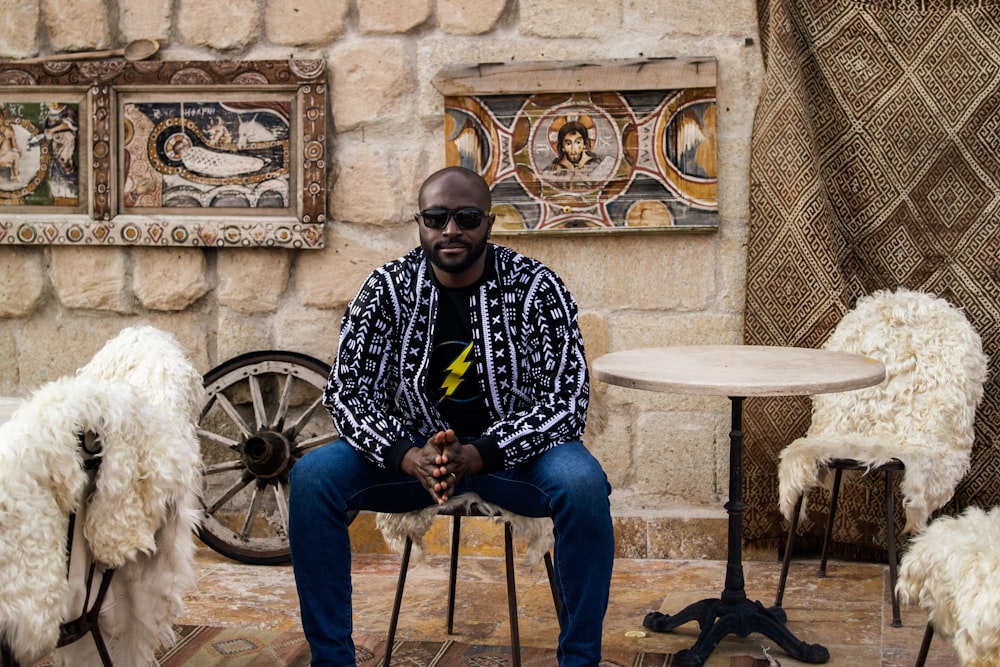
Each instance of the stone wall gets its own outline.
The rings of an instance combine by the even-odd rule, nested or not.
[[[707,234],[618,234],[571,237],[503,237],[498,240],[540,259],[560,272],[580,303],[589,357],[608,351],[647,345],[741,342],[748,213],[748,158],[752,118],[762,76],[753,0],[593,0],[571,3],[554,0],[55,0],[1,0],[0,59],[119,47],[136,38],[155,38],[166,44],[157,57],[164,60],[326,58],[330,84],[329,199],[325,249],[308,251],[121,247],[0,247],[0,393],[22,395],[46,381],[73,371],[122,327],[145,322],[172,331],[188,346],[201,371],[245,351],[268,348],[296,350],[329,360],[335,352],[339,318],[363,277],[376,265],[401,254],[418,242],[412,219],[419,182],[443,163],[443,100],[429,82],[442,67],[499,62],[706,56],[718,59],[719,231]],[[696,515],[692,505],[712,512],[728,494],[728,404],[726,399],[654,395],[595,383],[587,443],[602,461],[615,486],[614,507],[620,518],[654,516],[675,505],[684,516]]]

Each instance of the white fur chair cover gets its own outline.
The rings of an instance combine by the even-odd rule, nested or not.
[[[971,506],[958,517],[941,517],[933,521],[923,532],[912,539],[902,558],[897,589],[901,602],[919,605],[928,612],[929,620],[937,632],[952,641],[962,667],[995,667],[1000,664],[1000,588],[995,580],[1000,569],[1000,508],[994,508],[987,512]]]
[[[798,498],[816,486],[833,484],[826,464],[832,459],[854,459],[872,468],[897,458],[905,465],[900,486],[906,515],[906,532],[922,529],[932,512],[951,499],[955,486],[968,471],[976,407],[982,398],[987,366],[980,339],[962,313],[944,300],[925,293],[901,289],[893,292],[881,291],[859,299],[854,310],[845,315],[823,347],[829,349],[859,353],[884,362],[888,378],[880,385],[855,391],[813,396],[812,420],[806,436],[793,441],[779,454],[779,510],[790,520]]]
[[[442,506],[433,505],[418,511],[402,513],[377,513],[376,524],[388,546],[399,553],[403,553],[406,538],[410,537],[416,550],[414,555],[418,561],[423,558],[425,548],[424,537],[435,518],[443,512],[458,508],[466,508],[475,503],[491,514],[494,522],[501,523],[510,522],[512,534],[527,541],[528,546],[525,558],[529,565],[534,566],[552,549],[554,542],[551,519],[547,517],[529,517],[513,513],[496,505],[483,501],[481,497],[474,493],[462,493],[451,498]]]
[[[117,569],[99,621],[115,664],[142,666],[155,664],[155,647],[174,641],[171,626],[182,609],[183,596],[195,583],[193,532],[200,517],[200,451],[195,426],[202,395],[201,379],[171,336],[150,327],[128,329],[107,344],[77,376],[59,379],[37,390],[0,429],[0,515],[4,527],[0,537],[0,631],[20,662],[27,665],[55,649],[61,622],[80,614],[84,592],[82,582],[66,580],[67,516],[74,510],[82,521],[86,548],[101,565]],[[84,506],[86,478],[77,436],[84,431],[98,435],[102,449],[95,490]],[[85,638],[54,651],[55,665],[100,664],[93,641]]]

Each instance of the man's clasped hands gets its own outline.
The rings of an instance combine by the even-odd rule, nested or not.
[[[474,445],[460,442],[452,429],[436,432],[424,446],[410,448],[404,456],[401,466],[403,472],[419,479],[425,488],[439,505],[444,503],[452,496],[459,481],[466,476],[477,474],[483,470],[483,461],[478,449]]]

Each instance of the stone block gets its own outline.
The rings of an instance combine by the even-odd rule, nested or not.
[[[137,319],[118,316],[112,313],[97,318],[69,310],[56,319],[34,318],[26,320],[17,336],[17,358],[21,388],[30,391],[61,377],[75,374],[77,369],[86,364],[101,347],[124,328],[138,323]],[[105,252],[110,249],[99,248]]]
[[[218,285],[216,294],[219,304],[243,313],[274,312],[287,288],[291,256],[290,251],[274,249],[233,249],[219,252],[217,262]]]
[[[349,0],[267,0],[264,15],[264,29],[268,40],[275,44],[298,46],[308,45],[323,46],[330,43],[343,34],[349,7]]]
[[[138,39],[155,39],[163,42],[169,39],[173,3],[169,0],[119,0],[118,4],[119,22],[122,38],[130,41]]]
[[[626,28],[647,32],[651,31],[663,35],[757,35],[756,5],[750,0],[679,0],[666,5],[660,0],[626,0],[623,8],[624,14],[623,23]]]
[[[705,516],[685,517],[683,509],[680,516],[659,517],[650,519],[648,527],[649,543],[647,558],[724,561],[727,557],[728,535],[728,521],[726,513],[721,510],[714,512],[715,516]]]
[[[213,0],[185,0],[178,4],[175,17],[176,29],[184,43],[189,46],[199,48],[210,48],[222,51],[230,51],[246,47],[257,39],[260,26],[260,15],[256,0],[228,0],[224,3]],[[77,0],[65,0],[69,3]]]
[[[42,300],[46,284],[44,260],[44,250],[39,247],[0,246],[0,317],[5,318],[9,317],[16,318],[30,316]]]
[[[28,389],[22,386],[18,364],[17,347],[17,336],[22,323],[16,320],[0,319],[0,396],[17,396],[24,397]]]
[[[391,11],[386,11],[386,5],[383,0],[356,0],[357,5],[359,30],[363,33],[376,34],[405,33],[425,23],[431,15],[431,0],[394,0]]]
[[[305,308],[297,304],[285,304],[279,311],[275,320],[274,345],[276,349],[294,351],[310,355],[330,364],[337,352],[342,311],[326,309]]]
[[[206,279],[206,262],[203,250],[196,248],[134,248],[133,253],[133,289],[141,304],[150,310],[169,311],[182,311],[209,291],[210,287]]]
[[[652,346],[717,344],[740,344],[742,340],[742,315],[737,312],[717,312],[696,310],[689,312],[617,312],[609,317],[609,333],[613,349],[618,350]]]
[[[489,32],[495,28],[508,4],[506,0],[437,0],[437,18],[439,28],[445,33],[459,35],[481,35]]]
[[[630,482],[652,500],[661,502],[665,499],[700,504],[712,503],[718,500],[715,464],[717,415],[696,413],[683,414],[654,412],[642,414],[637,420],[633,444],[634,460]]]
[[[401,195],[401,185],[395,163],[396,153],[392,148],[365,144],[352,144],[341,147],[333,158],[339,175],[330,195],[330,208],[333,219],[355,223],[365,223],[373,236],[383,233],[376,227],[399,222],[405,217],[403,211],[406,204]],[[415,202],[409,207],[416,208]]]
[[[331,92],[333,120],[338,132],[343,132],[363,123],[370,123],[389,118],[405,116],[412,111],[415,83],[411,68],[403,65],[411,59],[407,43],[404,39],[382,37],[349,42],[334,47],[329,59],[331,75]]]
[[[606,235],[581,238],[579,242],[558,237],[530,236],[497,236],[495,240],[541,260],[560,275],[582,307],[586,309],[613,304],[615,309],[672,310],[679,309],[698,310],[709,306],[716,289],[717,251],[717,234],[662,233],[653,234],[610,233]],[[638,267],[650,267],[649,272]]]
[[[218,323],[216,328],[215,359],[213,366],[220,364],[238,355],[253,351],[272,349],[275,347],[272,341],[271,330],[273,315],[269,313],[264,314],[260,313],[249,314],[227,308],[219,308]]]
[[[742,313],[745,304],[746,272],[746,253],[749,219],[740,219],[727,222],[720,230],[719,260],[717,278],[719,288],[717,296],[718,303],[723,312]]]
[[[621,1],[617,0],[594,0],[584,3],[554,3],[549,0],[521,0],[519,4],[520,20],[520,32],[525,35],[553,38],[598,38],[617,31],[621,25],[622,15]]]
[[[588,449],[600,463],[613,487],[623,487],[630,484],[633,471],[633,445],[632,423],[635,417],[634,411],[630,409],[610,411],[606,412],[606,420],[598,427],[592,425],[596,417],[592,406],[588,419],[588,428],[584,435],[584,442]]]
[[[578,320],[584,343],[588,363],[605,354],[609,351],[607,318],[601,313],[590,311],[579,313]],[[592,393],[596,390],[592,381],[591,389]]]
[[[110,43],[110,29],[107,4],[104,0],[48,0],[42,6],[43,18],[48,34],[50,45],[54,51],[74,51],[107,48]]]
[[[131,311],[131,303],[126,291],[126,249],[121,247],[95,247],[53,246],[50,251],[51,280],[59,301],[68,308],[108,311],[123,313]]]
[[[295,291],[301,305],[317,308],[331,308],[342,309],[356,294],[366,277],[376,268],[402,254],[395,251],[388,252],[383,248],[372,245],[374,238],[370,235],[358,240],[344,239],[333,245],[329,241],[324,249],[299,253],[295,266]]]
[[[4,0],[0,5],[4,20],[0,22],[0,57],[15,59],[31,56],[38,52],[38,31],[41,13],[40,0]]]
[[[648,523],[646,519],[636,516],[614,516],[613,521],[615,540],[615,558],[646,558],[648,551]]]

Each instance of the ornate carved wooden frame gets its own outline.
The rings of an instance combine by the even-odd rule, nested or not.
[[[29,64],[0,63],[0,244],[147,245],[316,248],[323,246],[323,224],[326,220],[326,83],[324,62],[320,60],[185,62],[65,61]]]

